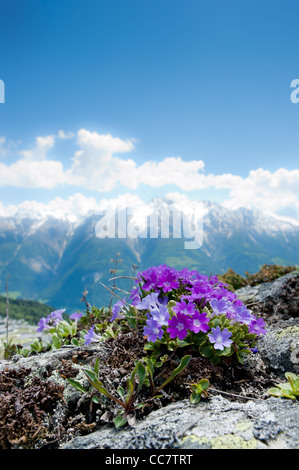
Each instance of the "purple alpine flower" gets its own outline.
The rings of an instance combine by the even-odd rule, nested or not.
[[[161,327],[158,322],[158,321],[153,318],[149,318],[146,322],[147,327],[145,325],[143,331],[145,338],[146,336],[147,341],[154,342],[158,339],[162,339],[164,333]]]
[[[257,354],[258,353],[258,349],[256,348],[250,348],[250,350],[251,350],[253,354]]]
[[[179,286],[179,282],[175,274],[171,272],[168,272],[166,275],[161,277],[157,284],[158,287],[162,288],[163,292],[166,293],[172,290],[174,290],[178,288]]]
[[[226,298],[221,298],[220,300],[214,299],[210,300],[210,305],[213,311],[214,316],[215,315],[226,314],[227,310],[231,307],[231,303],[229,300],[228,302]]]
[[[209,298],[212,294],[213,291],[212,286],[208,285],[205,281],[199,280],[197,280],[197,281],[193,283],[192,287],[187,287],[187,290],[191,290],[191,294],[182,296],[182,299],[187,299],[191,301],[199,300]]]
[[[50,326],[49,326],[46,318],[44,316],[43,319],[42,317],[38,323],[38,327],[36,331],[39,332],[41,332],[46,329],[50,329]]]
[[[168,326],[169,314],[167,307],[166,306],[161,304],[160,306],[156,308],[151,310],[149,314],[151,318],[152,318],[157,321],[160,326]]]
[[[65,311],[65,309],[61,309],[54,311],[47,317],[48,323],[50,326],[52,325],[56,326],[59,322],[63,320],[62,315]]]
[[[235,321],[249,325],[252,321],[254,318],[250,310],[248,310],[244,304],[242,304],[234,307],[235,313]]]
[[[229,347],[232,343],[233,341],[229,339],[232,334],[226,327],[224,330],[221,330],[219,326],[215,327],[217,328],[211,328],[212,333],[208,334],[208,335],[210,342],[214,344],[214,349],[224,350],[224,347]]]
[[[254,318],[252,322],[249,325],[249,332],[258,335],[262,335],[266,334],[266,330],[264,329],[265,325],[265,323],[263,319],[261,318],[258,319]]]
[[[116,302],[112,308],[112,316],[110,321],[112,322],[118,318],[123,318],[124,316],[122,312],[123,312],[123,308],[125,307],[125,301],[123,300],[118,300],[120,301]]]
[[[188,332],[187,330],[190,329],[191,325],[192,325],[192,321],[191,317],[189,317],[183,314],[178,313],[177,316],[173,316],[169,321],[169,327],[167,328],[167,332],[169,333],[171,338],[175,338],[178,337],[178,339],[183,340],[186,336]]]
[[[139,292],[137,287],[134,287],[131,291],[130,296],[129,296],[131,304],[135,306],[141,301]]]
[[[142,287],[144,289],[142,290],[149,291],[155,289],[156,289],[157,277],[157,275],[155,271],[154,270],[150,270],[150,271],[142,273],[141,274],[145,281]]]
[[[62,315],[65,311],[65,309],[61,309],[52,312],[45,318],[43,317],[38,323],[39,328],[35,331],[39,332],[43,331],[45,329],[49,329],[54,326],[56,326],[59,322],[63,320]]]
[[[151,310],[157,308],[157,307],[159,304],[159,299],[158,301],[159,293],[151,293],[146,296],[138,303],[134,306],[138,309],[141,310]]]
[[[101,336],[97,335],[94,331],[95,326],[92,326],[84,336],[85,343],[83,344],[88,345],[94,342],[98,342],[102,339]]]
[[[196,311],[195,306],[192,302],[188,303],[187,303],[183,300],[182,300],[178,302],[177,303],[173,308],[174,313],[178,313],[186,315],[194,315]]]
[[[76,312],[70,315],[70,319],[73,320],[78,321],[83,315],[84,314],[80,312]]]
[[[206,313],[201,313],[200,315],[197,311],[192,317],[192,324],[190,328],[193,332],[197,333],[200,331],[201,331],[205,333],[209,330],[209,326],[208,323],[210,319],[208,318]]]

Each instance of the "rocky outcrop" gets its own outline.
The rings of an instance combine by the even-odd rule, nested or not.
[[[216,449],[223,448],[246,449],[289,448],[298,448],[299,444],[298,432],[299,408],[297,403],[289,403],[273,398],[255,401],[249,400],[245,403],[233,402],[219,395],[193,406],[188,400],[179,401],[153,412],[133,428],[127,428],[121,431],[108,427],[88,435],[75,437],[60,447],[64,449],[98,449],[102,448],[131,449]]]
[[[186,396],[165,392],[165,399],[158,400],[152,409],[131,419],[130,424],[116,430],[111,423],[110,410],[105,408],[106,398],[100,406],[95,405],[87,392],[84,396],[65,379],[75,377],[88,391],[88,382],[81,368],[100,358],[103,367],[107,367],[113,351],[103,344],[99,343],[84,347],[67,347],[25,358],[17,356],[8,361],[0,361],[0,422],[0,448],[46,448],[73,449],[216,449],[223,448],[292,449],[299,448],[299,400],[271,397],[267,392],[268,388],[284,378],[285,371],[299,373],[299,330],[297,294],[298,278],[294,273],[272,282],[250,288],[246,287],[238,292],[265,320],[268,333],[257,341],[258,353],[250,355],[243,366],[234,369],[229,365],[207,367],[204,362],[191,364],[190,374],[198,366],[209,375],[211,387],[208,397],[194,406]],[[126,371],[106,369],[110,382],[120,383]],[[185,384],[191,378],[187,375],[181,380]],[[289,314],[286,306],[288,302],[292,305]]]
[[[294,271],[274,281],[257,285],[253,287],[247,286],[236,291],[238,297],[242,299],[248,303],[253,312],[263,317],[267,325],[267,334],[259,339],[258,343],[259,355],[263,362],[279,376],[282,376],[287,371],[299,374],[299,275]]]

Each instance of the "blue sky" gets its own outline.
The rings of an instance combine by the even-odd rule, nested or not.
[[[195,200],[210,199],[234,209],[240,205],[298,219],[299,211],[298,189],[299,185],[299,104],[291,102],[291,82],[299,77],[298,1],[178,0],[2,0],[0,22],[0,78],[5,82],[5,103],[0,103],[0,215],[10,213],[25,202],[49,204],[58,197],[66,201],[75,196],[96,205],[102,199],[135,196],[147,201],[156,196],[179,195]]]

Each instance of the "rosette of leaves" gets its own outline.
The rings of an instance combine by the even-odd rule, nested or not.
[[[77,347],[79,344],[79,339],[74,338],[77,334],[77,322],[75,321],[69,322],[65,320],[61,320],[56,326],[52,326],[48,331],[51,336],[54,348],[57,349],[61,348],[63,344],[65,344],[69,342]]]
[[[202,379],[196,384],[192,384],[190,388],[191,388],[190,402],[194,404],[198,403],[201,399],[203,397],[207,398],[209,396],[208,395],[207,391],[210,386],[209,380],[207,379]]]
[[[256,334],[249,333],[249,329],[246,324],[242,324],[238,322],[231,322],[224,313],[212,318],[209,323],[210,328],[215,328],[218,326],[222,329],[227,329],[232,333],[231,337],[232,343],[229,347],[225,347],[222,349],[215,349],[213,344],[209,340],[207,334],[201,332],[196,334],[191,333],[192,337],[190,340],[198,349],[201,355],[209,359],[213,363],[218,364],[223,356],[228,357],[235,355],[238,362],[242,364],[244,363],[244,359],[248,353],[249,354],[256,343]]]
[[[269,394],[275,397],[280,397],[289,398],[295,400],[299,395],[299,375],[295,375],[295,374],[290,372],[286,372],[285,375],[287,382],[277,384],[277,386],[275,387],[270,388],[268,391]]]

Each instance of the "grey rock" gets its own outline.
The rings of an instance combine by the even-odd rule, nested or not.
[[[262,283],[255,286],[246,286],[237,290],[236,293],[239,298],[248,299],[255,301],[255,302],[264,303],[270,300],[273,301],[277,300],[281,295],[283,291],[285,283],[289,280],[296,278],[298,276],[297,272],[292,272],[280,277],[274,281]]]
[[[208,448],[212,449],[229,448],[238,449],[299,448],[299,404],[271,398],[264,400],[251,400],[246,403],[240,403],[232,402],[218,395],[207,401],[201,401],[198,405],[193,405],[187,400],[182,400],[155,411],[134,427],[117,430],[109,426],[86,436],[78,436],[61,445],[60,449],[201,449]]]
[[[285,323],[285,328],[269,328],[267,334],[259,339],[257,343],[258,350],[263,362],[277,373],[277,375],[282,376],[287,371],[299,374],[299,322],[291,319]]]
[[[236,291],[237,296],[243,300],[254,306],[253,313],[256,313],[264,319],[267,325],[267,334],[259,339],[257,345],[262,361],[276,373],[281,376],[287,371],[299,374],[299,368],[299,280],[297,272],[292,272],[274,281],[261,284],[252,287],[247,286]]]

